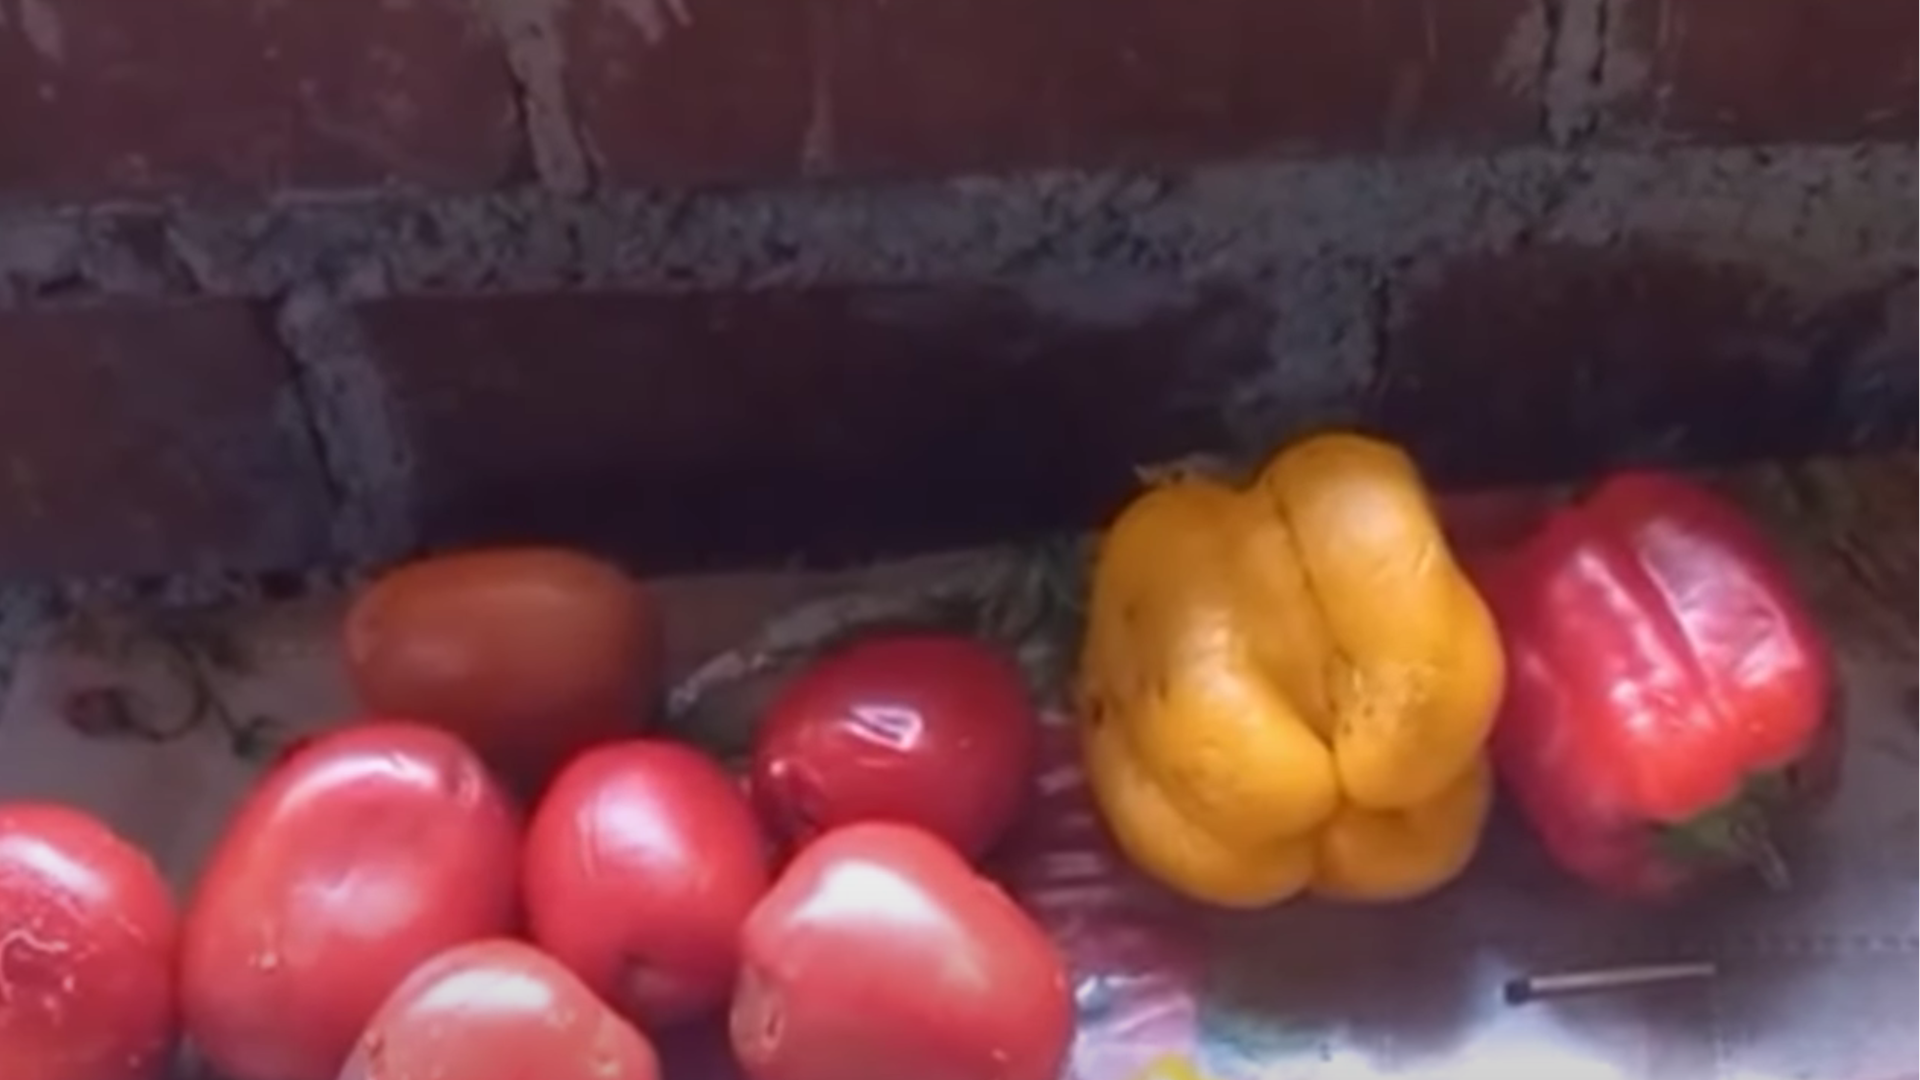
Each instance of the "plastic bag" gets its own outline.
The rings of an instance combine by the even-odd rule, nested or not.
[[[1114,846],[1093,805],[1073,734],[1064,717],[1048,716],[1032,803],[987,868],[1057,941],[1068,962],[1079,1012],[1079,1025],[1068,1080],[1149,1080],[1168,1061],[1183,1060],[1198,1052],[1200,952],[1192,918],[1183,916],[1179,901],[1132,870]]]

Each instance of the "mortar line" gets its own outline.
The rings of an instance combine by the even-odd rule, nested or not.
[[[1600,129],[1601,105],[1607,93],[1612,0],[1541,0],[1547,9],[1548,37],[1541,76],[1540,93],[1545,136],[1550,144],[1564,150],[1576,150],[1589,144]]]
[[[502,49],[521,136],[539,183],[559,196],[580,197],[591,191],[597,184],[596,169],[573,111],[565,80],[566,50],[561,34],[559,5],[553,0],[481,0],[477,7],[491,27]]]
[[[285,315],[283,308],[293,301],[290,295],[268,300],[268,318],[263,321],[274,351],[283,365],[293,405],[294,433],[314,459],[327,505],[330,523],[344,512],[349,484],[343,474],[343,466],[339,459],[341,452],[332,446],[320,421],[316,399],[319,393],[307,364],[298,355],[293,337],[282,326]]]
[[[329,506],[330,557],[354,566],[382,562],[407,552],[415,540],[411,507],[411,457],[397,424],[389,414],[391,400],[349,302],[323,281],[315,279],[290,290],[274,303],[271,333],[286,364],[293,409],[293,434],[311,448]]]
[[[14,677],[21,654],[30,646],[35,635],[51,618],[54,589],[48,586],[0,587],[0,713],[8,702]]]
[[[1545,30],[1537,76],[1538,112],[1538,127],[1540,136],[1550,144],[1555,144],[1558,126],[1555,100],[1551,90],[1555,82],[1564,29],[1566,0],[1536,0]]]

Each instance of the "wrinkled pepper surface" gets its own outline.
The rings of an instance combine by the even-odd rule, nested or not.
[[[1160,480],[1128,506],[1105,534],[1096,557],[1077,685],[1082,746],[1095,799],[1122,849],[1143,871],[1192,898],[1224,906],[1263,906],[1306,891],[1349,900],[1392,900],[1422,894],[1452,879],[1472,857],[1489,807],[1492,776],[1484,750],[1503,682],[1502,654],[1489,611],[1449,551],[1420,476],[1408,456],[1391,444],[1345,433],[1317,436],[1280,451],[1244,488],[1192,473]]]
[[[1551,513],[1531,538],[1474,569],[1502,629],[1510,677],[1494,739],[1496,767],[1522,813],[1561,867],[1608,892],[1645,897],[1664,895],[1731,865],[1747,863],[1776,876],[1781,870],[1767,836],[1768,817],[1791,797],[1801,769],[1820,752],[1832,703],[1834,674],[1828,648],[1780,561],[1737,507],[1690,481],[1663,473],[1628,473],[1605,480],[1583,501]]]

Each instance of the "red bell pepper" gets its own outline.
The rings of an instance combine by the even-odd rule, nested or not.
[[[1778,883],[1785,870],[1769,838],[1768,821],[1790,802],[1807,764],[1821,752],[1832,706],[1833,662],[1818,627],[1765,540],[1734,506],[1691,482],[1667,474],[1636,472],[1611,477],[1579,503],[1551,512],[1527,539],[1476,569],[1479,582],[1500,626],[1508,660],[1508,687],[1492,741],[1495,764],[1514,801],[1555,860],[1570,873],[1610,892],[1639,897],[1666,896],[1731,866],[1751,865]]]

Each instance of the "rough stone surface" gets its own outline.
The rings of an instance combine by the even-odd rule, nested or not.
[[[1628,131],[1674,139],[1715,142],[1816,141],[1838,143],[1880,138],[1913,140],[1916,127],[1916,38],[1920,33],[1920,8],[1908,0],[1607,0],[1607,47],[1598,77],[1613,105],[1613,124]]]
[[[19,0],[0,5],[0,194],[58,203],[111,196],[147,196],[184,190],[252,195],[343,186],[486,187],[505,180],[521,142],[509,80],[495,43],[459,0],[426,0],[350,5],[214,0]]]
[[[297,565],[325,554],[326,500],[277,346],[255,306],[230,301],[0,312],[0,429],[0,565],[10,574],[38,577],[107,572],[146,573],[211,566],[253,568]]]
[[[322,283],[309,282],[291,291],[280,305],[274,325],[294,362],[293,375],[329,486],[333,509],[330,551],[351,553],[356,562],[383,561],[403,554],[414,541],[413,449],[400,424],[382,372],[366,342],[360,320]]]
[[[1763,265],[1770,275],[1875,275],[1913,263],[1915,159],[1911,145],[1892,143],[1850,147],[1557,151],[1225,165],[1167,173],[1052,173],[893,185],[843,185],[677,195],[631,192],[573,201],[527,191],[429,200],[385,199],[253,209],[186,207],[166,214],[111,208],[67,215],[0,214],[0,281],[16,296],[274,295],[317,277],[353,296],[379,296],[408,291],[625,287],[706,289],[1138,272],[1189,278],[1260,277],[1293,266],[1336,266],[1346,259],[1382,267],[1551,239],[1601,247],[1630,238]]]
[[[0,705],[6,702],[14,671],[21,654],[32,642],[32,636],[43,626],[51,597],[50,590],[44,587],[0,588]]]
[[[554,539],[609,547],[649,566],[682,568],[780,556],[780,537],[808,536],[813,553],[838,557],[994,538],[1103,512],[1133,484],[1133,466],[1219,439],[1216,402],[1225,390],[1264,366],[1270,314],[1256,298],[1229,292],[1079,282],[1031,288],[899,287],[681,296],[596,294],[395,299],[363,307],[368,333],[416,452],[422,526],[429,542]]]
[[[425,198],[391,194],[256,207],[205,204],[0,213],[0,312],[108,311],[163,301],[242,300],[292,361],[285,429],[315,451],[328,514],[299,545],[351,564],[394,557],[422,541],[550,533],[628,546],[664,564],[765,560],[852,547],[954,542],[997,529],[1094,521],[1132,463],[1221,444],[1248,450],[1329,421],[1380,423],[1419,441],[1457,479],[1584,467],[1605,456],[1691,455],[1911,438],[1913,333],[1897,300],[1914,267],[1913,148],[1888,145],[1562,149],[1226,164],[1160,172],[1057,172],[889,184],[793,186],[680,194],[629,189],[571,198],[535,190]],[[946,422],[925,410],[992,384],[1026,411],[1004,447],[914,441]],[[1741,446],[1726,426],[1686,416],[1717,387],[1765,398],[1753,407],[1794,427]],[[1081,459],[1051,450],[1049,410],[1110,389],[1118,404]],[[1611,387],[1604,414],[1638,426],[1601,436],[1589,423],[1547,424],[1569,405],[1521,397],[1582,392],[1583,378]],[[915,524],[890,509],[919,497],[914,475],[939,477],[947,498]],[[1138,409],[1190,366],[1188,404],[1155,419]],[[218,533],[188,560],[213,567],[261,552]],[[786,412],[802,399],[858,438],[833,444]],[[1800,379],[1816,361],[1848,372],[1817,395]],[[837,483],[830,478],[869,458],[896,470]],[[1701,368],[1672,380],[1652,376],[1651,362]],[[714,381],[732,363],[755,393]],[[157,374],[180,365],[163,349],[144,361]],[[967,458],[1007,486],[969,480]],[[1501,393],[1481,405],[1471,388],[1489,379]],[[677,489],[659,478],[690,461]],[[792,509],[807,490],[818,513]]]
[[[1329,4],[1311,0],[741,0],[397,0],[340,11],[273,0],[186,0],[161,7],[128,0],[8,0],[0,6],[0,197],[63,205],[101,197],[333,199],[387,186],[485,192],[534,179],[556,194],[727,184],[778,185],[816,178],[863,181],[1045,168],[1178,168],[1222,160],[1648,142],[1732,145],[1912,138],[1915,122],[1914,4],[1882,0],[1456,0],[1452,3]]]
[[[1380,402],[1380,423],[1406,440],[1438,476],[1500,482],[1543,481],[1630,461],[1724,463],[1769,456],[1796,457],[1898,440],[1914,431],[1916,351],[1910,332],[1900,347],[1901,326],[1889,303],[1906,281],[1823,297],[1794,292],[1754,271],[1659,249],[1542,247],[1518,254],[1466,258],[1436,273],[1432,285],[1396,296]]]
[[[817,42],[812,27],[827,4],[775,0],[617,0],[605,3],[569,3],[558,25],[569,54],[565,78],[581,134],[604,179],[614,183],[673,185],[753,181],[799,177],[814,91]]]
[[[1474,146],[1526,140],[1539,111],[1533,90],[1542,47],[1536,0],[1462,0],[1449,4],[1327,4],[1311,0],[928,0],[910,4],[876,0],[621,0],[570,4],[563,19],[568,45],[567,85],[583,131],[609,179],[629,184],[764,180],[773,176],[913,176],[967,170],[1146,163],[1172,165],[1220,155]]]

